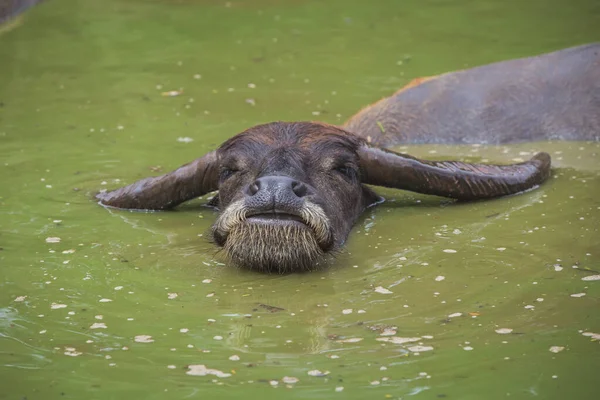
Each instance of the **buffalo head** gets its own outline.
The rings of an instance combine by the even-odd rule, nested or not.
[[[474,164],[451,161],[427,161],[371,146],[362,138],[335,126],[320,123],[302,122],[296,123],[276,122],[253,127],[226,141],[216,150],[163,176],[147,178],[118,190],[97,195],[103,205],[121,208],[161,210],[172,208],[185,201],[215,190],[219,191],[213,202],[221,210],[212,228],[214,242],[223,249],[229,260],[234,264],[248,269],[272,272],[291,272],[312,270],[326,263],[327,258],[343,245],[354,223],[366,207],[381,200],[366,184],[390,187],[463,200],[485,199],[524,191],[542,183],[550,174],[550,156],[542,152],[527,162],[505,166]]]

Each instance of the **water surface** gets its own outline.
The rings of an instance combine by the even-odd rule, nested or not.
[[[595,1],[379,1],[371,2],[325,1],[84,1],[46,1],[12,23],[0,36],[0,399],[40,399],[305,398],[596,399],[600,343],[590,335],[600,333],[600,282],[582,279],[600,274],[600,145],[596,143],[531,143],[509,146],[415,146],[397,148],[425,158],[514,163],[544,149],[552,155],[555,168],[550,182],[529,193],[486,202],[455,204],[442,199],[389,190],[378,190],[388,201],[366,212],[352,232],[347,248],[331,268],[318,273],[271,277],[227,268],[205,236],[216,214],[202,199],[166,213],[135,213],[102,209],[91,200],[93,193],[174,168],[205,153],[244,128],[272,120],[320,120],[338,124],[367,104],[389,94],[416,77],[555,50],[600,39],[600,6]],[[203,370],[189,365],[205,365],[214,375],[188,375]],[[181,92],[177,97],[162,96],[167,91]]]

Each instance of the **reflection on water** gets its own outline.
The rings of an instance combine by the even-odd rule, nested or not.
[[[93,193],[173,168],[197,157],[244,128],[264,121],[310,119],[338,123],[366,104],[388,94],[413,78],[498,60],[534,54],[597,40],[598,8],[591,2],[477,2],[379,2],[375,5],[343,2],[129,1],[81,2],[67,0],[45,2],[23,16],[23,24],[0,34],[0,377],[3,383],[0,398],[228,398],[232,397],[373,398],[594,398],[600,334],[599,300],[600,146],[596,143],[532,143],[509,146],[410,146],[397,149],[430,159],[455,158],[468,161],[515,162],[543,149],[552,155],[555,167],[552,179],[536,191],[486,202],[464,203],[378,188],[387,201],[367,211],[354,228],[347,247],[329,270],[290,276],[265,276],[228,268],[205,236],[216,214],[201,199],[170,213],[139,213],[104,209],[91,200]]]

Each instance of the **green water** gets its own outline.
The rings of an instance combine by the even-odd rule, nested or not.
[[[537,191],[493,201],[453,205],[441,199],[381,189],[388,202],[367,212],[355,227],[346,250],[329,270],[304,275],[268,276],[238,271],[223,265],[205,236],[216,213],[198,200],[174,212],[145,214],[105,210],[90,199],[93,193],[176,167],[199,156],[246,127],[271,120],[321,120],[338,124],[362,106],[389,94],[413,78],[600,40],[600,3],[593,1],[370,1],[285,1],[50,0],[33,9],[0,34],[0,399],[198,399],[203,398],[406,399],[597,399],[600,344],[586,333],[600,333],[600,282],[581,280],[600,273],[600,145],[596,143],[538,143],[504,147],[419,146],[401,149],[422,157],[511,162],[540,150],[551,152],[556,167],[552,179]],[[229,375],[188,376],[188,365],[203,365]],[[181,96],[163,97],[162,92],[182,89]],[[390,337],[419,339],[399,345]],[[137,342],[148,334],[153,342]]]

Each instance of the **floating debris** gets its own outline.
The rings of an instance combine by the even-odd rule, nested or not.
[[[112,302],[112,300],[107,298],[103,298],[98,301],[102,303]]]
[[[495,330],[495,332],[499,334],[509,334],[513,332],[513,329],[509,328],[500,328]]]
[[[50,307],[52,309],[59,309],[66,308],[67,306],[66,304],[52,303]]]
[[[346,314],[344,315],[351,314],[353,311],[353,309],[344,309],[343,311],[342,309],[342,314]]]
[[[17,302],[22,302],[28,297],[26,296],[19,296],[15,298],[14,301]]]
[[[82,352],[78,352],[75,348],[71,347],[65,347],[65,349],[64,354],[68,356],[73,356],[71,357],[82,355],[80,354],[84,354]]]
[[[342,392],[344,389],[344,387],[340,386],[335,388],[335,392]]]
[[[395,337],[382,337],[375,339],[378,341],[387,342],[395,344],[402,344],[407,343],[416,342],[422,339],[421,337],[397,337],[393,336]]]
[[[178,297],[178,294],[176,293],[168,293],[168,299],[174,299]]]
[[[549,349],[550,352],[554,353],[558,353],[564,350],[566,348],[562,346],[551,346]]]
[[[445,280],[445,277],[443,276],[437,276],[435,279],[435,281],[439,281],[437,282]]]
[[[260,304],[259,302],[258,307],[263,308],[267,310],[272,313],[278,312],[280,311],[284,311],[285,309],[283,308],[270,305],[261,303]]]
[[[339,343],[355,343],[359,342],[363,340],[363,338],[350,338],[346,339],[340,339],[336,341]]]
[[[240,359],[239,355],[233,355],[229,357],[229,360],[234,361],[239,361]]]
[[[392,294],[393,292],[381,286],[377,286],[374,290],[376,292],[382,294]]]
[[[295,377],[290,377],[286,376],[282,378],[282,382],[286,384],[294,384],[300,381],[299,380],[299,379]]]
[[[183,94],[183,89],[179,89],[181,90],[174,90],[162,92],[161,95],[164,97],[175,97],[180,95]],[[156,87],[160,89],[158,86]]]
[[[583,332],[582,335],[587,337],[591,337],[593,340],[597,340],[600,341],[600,334],[596,333],[588,332]]]
[[[90,326],[90,329],[107,329],[107,325],[104,323],[95,323]]]
[[[459,317],[463,315],[461,312],[455,312],[457,313],[453,313],[449,315],[448,314],[448,318],[452,318]]]
[[[152,336],[148,335],[138,335],[134,337],[134,341],[140,343],[150,343],[154,342],[154,339],[152,339]]]
[[[187,328],[182,328],[178,331],[181,333],[185,333],[189,332],[189,329]]]
[[[444,249],[443,252],[446,253],[457,253],[457,251],[453,249]]]
[[[421,352],[430,351],[434,349],[432,346],[427,346],[418,345],[414,346],[408,347],[408,350],[412,352]]]
[[[306,373],[310,376],[321,377],[323,377],[328,375],[331,373],[328,371],[323,371],[323,372],[319,370],[311,370]]]
[[[198,376],[214,375],[220,378],[230,377],[231,375],[230,373],[226,373],[219,370],[207,368],[205,365],[188,365],[188,370],[186,373],[187,375]]]
[[[201,282],[207,284],[208,284],[212,282],[212,279],[205,279]]]
[[[587,276],[582,278],[581,280],[584,281],[596,281],[600,280],[600,275],[590,275],[592,276]]]
[[[578,298],[583,297],[587,294],[585,293],[574,293],[576,294],[571,294],[570,297]]]
[[[177,140],[177,142],[184,143],[190,143],[194,141],[194,139],[189,137],[178,137]]]
[[[45,239],[46,243],[59,243],[61,240],[61,238],[59,237],[48,237]]]

